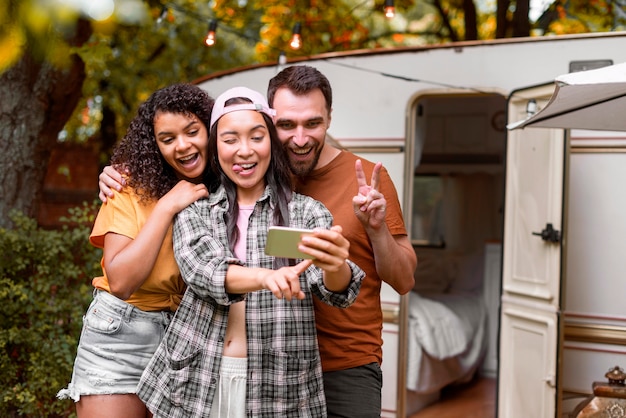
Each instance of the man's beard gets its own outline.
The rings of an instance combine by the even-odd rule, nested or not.
[[[300,177],[304,177],[309,175],[315,168],[319,160],[321,153],[322,148],[312,150],[314,153],[314,157],[305,161],[299,161],[292,159],[292,154],[288,149],[288,157],[289,167],[293,175]]]

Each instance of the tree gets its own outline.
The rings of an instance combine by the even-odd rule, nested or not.
[[[395,0],[398,16],[392,20],[384,18],[382,0],[215,0],[199,2],[195,0],[77,0],[70,2],[42,2],[38,0],[8,0],[0,4],[0,131],[6,145],[0,159],[0,227],[9,225],[8,210],[16,207],[32,217],[36,215],[49,154],[56,141],[97,141],[106,163],[111,148],[125,131],[139,104],[158,88],[176,81],[193,81],[212,72],[249,64],[277,61],[282,52],[291,58],[333,51],[442,43],[454,41],[528,35],[530,28],[528,17],[529,0],[497,0],[498,10],[481,10],[478,6],[487,3],[468,0]],[[557,0],[550,30],[554,33],[609,30],[623,27],[624,14],[616,1]],[[288,45],[295,23],[301,23],[304,44],[300,50],[291,50]],[[203,42],[211,20],[217,21],[217,43],[208,49]],[[107,16],[105,5],[116,5]],[[77,10],[63,4],[81,5]]]
[[[517,37],[529,36],[531,27],[528,16],[530,8],[529,0],[514,1],[508,0],[497,0],[497,21],[496,38]],[[511,8],[513,8],[513,12],[511,12]]]
[[[235,53],[242,47],[240,39],[223,44],[212,53],[213,63],[207,59],[207,51],[197,34],[206,31],[205,23],[196,17],[201,15],[193,1],[180,2],[192,17],[182,24],[154,27],[161,8],[139,0],[125,0],[129,4],[140,5],[138,12],[98,20],[79,10],[48,8],[35,0],[10,0],[0,6],[0,43],[3,59],[0,65],[0,131],[5,145],[0,157],[0,226],[10,226],[9,211],[15,207],[33,218],[37,213],[44,179],[51,151],[57,140],[86,140],[97,138],[103,140],[105,152],[118,138],[118,132],[124,132],[138,105],[154,90],[175,81],[190,81],[213,70],[248,62],[252,53]],[[254,43],[246,47],[252,52]]]
[[[22,54],[13,65],[0,76],[0,136],[3,140],[3,151],[0,156],[0,227],[8,225],[8,215],[11,208],[21,209],[25,214],[35,215],[41,192],[41,186],[53,144],[57,139],[57,135],[71,115],[82,94],[81,88],[85,75],[84,62],[74,54],[68,53],[62,56],[60,64],[53,64],[50,60],[42,59],[41,50],[28,42]],[[71,36],[64,38],[68,46],[81,46],[89,37],[91,32],[87,21],[78,18]]]
[[[570,33],[579,33],[598,32],[622,30],[626,29],[626,3],[622,0],[599,0],[591,2],[583,0],[557,0],[552,3],[537,23],[537,28],[547,34],[551,34],[558,35]]]

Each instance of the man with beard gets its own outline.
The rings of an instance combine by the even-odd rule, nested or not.
[[[268,88],[268,103],[276,110],[275,123],[279,137],[286,149],[297,192],[310,196],[322,202],[332,212],[334,224],[343,226],[343,233],[350,243],[350,259],[366,272],[359,295],[353,305],[346,309],[338,309],[315,301],[316,320],[329,417],[380,417],[382,378],[382,314],[380,302],[381,285],[383,280],[402,295],[413,289],[417,259],[407,235],[396,190],[388,173],[380,163],[375,164],[326,143],[326,132],[330,126],[332,107],[332,91],[328,79],[315,68],[303,65],[295,65],[284,69],[270,80]],[[345,194],[358,189],[358,195],[351,200]]]

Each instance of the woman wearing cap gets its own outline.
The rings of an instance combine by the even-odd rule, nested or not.
[[[347,307],[356,299],[364,273],[348,259],[349,242],[341,235],[341,227],[332,225],[332,216],[320,202],[292,192],[290,174],[286,158],[272,121],[273,112],[262,95],[250,89],[238,87],[227,91],[217,98],[212,112],[209,140],[209,157],[216,179],[209,198],[194,203],[179,214],[174,224],[174,244],[175,256],[188,289],[160,346],[143,374],[138,391],[140,397],[156,417],[214,417],[279,416],[326,417],[321,366],[317,343],[312,298],[317,297],[333,306]],[[314,259],[290,263],[285,259],[265,255],[264,249],[269,225],[282,225],[315,230],[311,237],[303,239],[299,248]]]

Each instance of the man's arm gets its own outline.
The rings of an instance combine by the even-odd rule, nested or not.
[[[373,248],[377,273],[382,280],[390,285],[400,294],[407,294],[415,285],[414,272],[417,266],[417,258],[410,242],[407,236],[392,236],[386,225],[385,225],[377,231],[366,228],[369,237]]]

